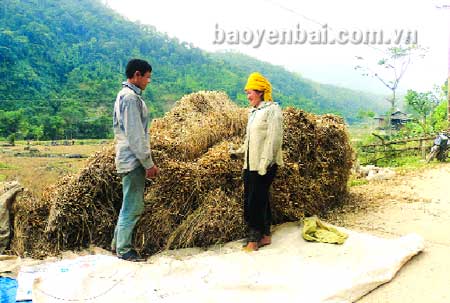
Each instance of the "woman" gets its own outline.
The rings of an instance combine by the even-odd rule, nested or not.
[[[271,244],[271,234],[270,230],[271,220],[271,211],[269,199],[269,192],[270,186],[276,174],[277,168],[283,165],[281,145],[283,138],[283,129],[282,112],[280,106],[272,100],[272,90],[270,82],[259,73],[252,73],[248,79],[245,89],[251,108],[249,112],[244,145],[236,151],[231,150],[231,156],[244,155],[243,179],[244,183],[244,219],[248,228],[248,235],[245,250],[250,251],[256,251],[259,247]]]

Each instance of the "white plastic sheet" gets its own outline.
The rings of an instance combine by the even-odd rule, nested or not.
[[[376,287],[391,280],[399,269],[412,257],[424,249],[424,241],[420,236],[413,234],[395,239],[385,239],[361,233],[344,230],[350,235],[344,245],[337,245],[305,242],[301,237],[300,227],[296,224],[286,224],[277,229],[273,236],[273,244],[251,253],[242,251],[240,242],[229,243],[225,247],[194,253],[175,251],[169,254],[154,256],[145,263],[133,263],[119,260],[113,256],[95,255],[81,257],[49,264],[33,277],[27,279],[35,279],[32,288],[33,303],[43,303],[71,301],[82,301],[111,303],[116,302],[180,302],[184,301],[207,302],[275,302],[342,303],[353,302]],[[26,294],[26,289],[21,289],[23,283],[19,274],[19,291]]]

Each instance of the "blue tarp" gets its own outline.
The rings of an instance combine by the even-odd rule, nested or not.
[[[17,289],[18,285],[17,280],[5,277],[0,277],[0,303],[16,303],[16,297]],[[33,301],[20,301],[23,302],[27,302],[31,303]]]

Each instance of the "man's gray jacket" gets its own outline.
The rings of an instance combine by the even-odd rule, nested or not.
[[[114,109],[113,123],[116,146],[116,168],[118,173],[126,173],[131,171],[141,165],[146,169],[151,168],[154,164],[151,155],[148,126],[149,119],[146,105],[141,96],[142,92],[140,88],[128,82],[123,82],[123,88],[118,94],[115,102]]]

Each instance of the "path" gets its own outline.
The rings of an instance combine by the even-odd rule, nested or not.
[[[358,303],[398,303],[402,302],[415,303],[423,302],[444,303],[450,303],[450,164],[436,164],[431,168],[408,173],[390,180],[379,181],[351,188],[353,198],[352,203],[344,208],[343,212],[336,213],[334,219],[329,220],[338,225],[386,237],[396,237],[410,233],[416,233],[424,237],[426,245],[425,250],[405,265],[391,282],[381,286],[359,300]]]

